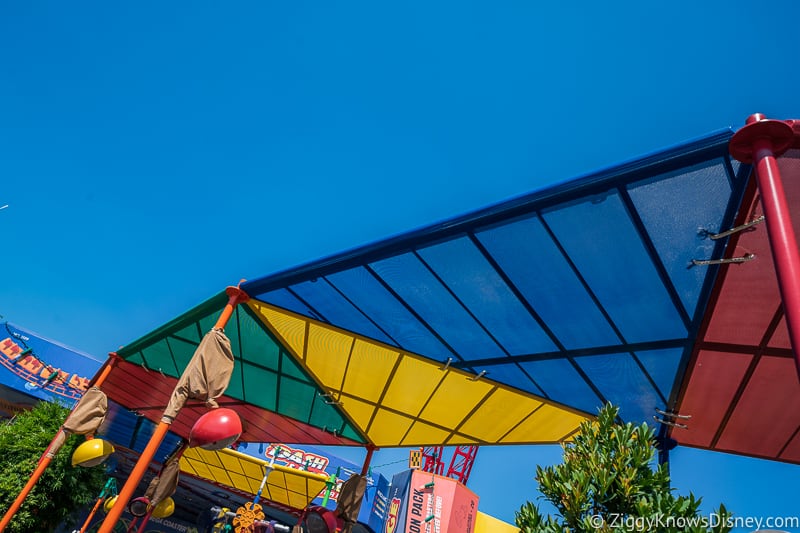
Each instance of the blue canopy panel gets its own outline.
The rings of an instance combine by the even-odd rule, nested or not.
[[[712,266],[695,266],[692,261],[721,258],[726,242],[708,237],[732,225],[747,179],[727,154],[731,132],[726,131],[594,174],[504,202],[479,211],[243,284],[242,288],[253,298],[402,349],[592,414],[607,400],[619,405],[624,420],[653,422],[655,410],[673,407],[717,270]]]

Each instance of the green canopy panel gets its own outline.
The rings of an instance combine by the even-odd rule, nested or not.
[[[224,331],[230,340],[235,361],[233,373],[225,395],[217,401],[220,405],[234,408],[243,420],[245,441],[327,444],[364,444],[366,440],[334,404],[326,400],[323,390],[254,317],[246,306],[237,306]],[[179,377],[191,358],[205,333],[213,327],[227,300],[223,294],[214,297],[153,333],[119,350],[117,355],[123,359],[114,369],[103,387],[110,399],[154,421],[160,419]],[[181,436],[187,436],[195,420],[208,409],[201,403],[190,401],[171,426],[171,430]]]

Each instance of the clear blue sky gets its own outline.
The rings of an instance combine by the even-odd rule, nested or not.
[[[0,267],[0,313],[8,320],[99,358],[148,332],[227,286],[393,235],[730,126],[738,129],[750,113],[762,112],[776,118],[800,118],[797,31],[800,7],[796,1],[614,2],[298,2],[3,2],[0,9],[0,207],[5,256]],[[672,465],[677,489],[704,495],[710,507],[722,501],[740,515],[800,514],[794,497],[800,468],[678,449]],[[558,448],[481,449],[470,485],[482,496],[481,509],[510,521],[522,501],[535,497],[534,465],[558,461]]]

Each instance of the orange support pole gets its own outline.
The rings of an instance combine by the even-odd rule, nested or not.
[[[112,533],[123,512],[148,468],[155,454],[167,433],[171,424],[162,420],[159,423],[121,490],[113,506],[107,515],[97,533]],[[250,297],[238,287],[227,287],[226,293],[230,298],[213,329],[223,329],[229,320],[236,306],[240,303],[246,302]]]
[[[104,501],[105,497],[100,497],[96,502],[86,519],[84,523],[78,533],[85,533],[92,519],[96,513],[100,506]]]
[[[113,530],[115,526],[133,495],[139,483],[146,472],[156,452],[161,444],[169,429],[170,425],[162,420],[158,425],[130,474],[125,484],[119,493],[115,502],[109,511],[98,533],[104,532],[109,533]]]
[[[223,330],[230,318],[236,306],[240,303],[246,302],[250,297],[237,285],[236,287],[227,287],[226,293],[229,297],[229,300],[215,324],[214,329]],[[241,280],[240,285],[243,280]]]
[[[78,533],[85,533],[98,509],[108,498],[112,498],[116,493],[116,482],[115,478],[109,478],[101,492],[95,504],[85,520],[81,528]]]
[[[53,444],[60,436],[63,431],[63,424],[41,456],[36,468],[19,494],[7,511],[0,522],[0,533],[4,531],[28,495],[49,465],[52,459],[47,455]],[[117,360],[116,354],[112,353],[101,368],[97,375],[90,381],[89,387],[95,386],[99,388],[107,378],[111,371]]]
[[[47,451],[51,448],[49,447],[42,456],[39,461],[36,468],[24,487],[6,513],[0,523],[0,532],[4,531],[13,517],[19,509],[27,496],[28,495],[51,462],[51,458],[47,456]],[[63,431],[60,428],[57,436]]]
[[[96,513],[99,507],[103,501],[102,499],[98,499],[81,528],[78,533],[84,533],[88,527],[92,519]]]

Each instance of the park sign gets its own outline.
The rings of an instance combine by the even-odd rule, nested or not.
[[[341,486],[352,474],[361,472],[362,467],[335,455],[326,449],[322,449],[307,445],[291,445],[283,443],[256,445],[251,443],[240,446],[238,451],[284,466],[291,468],[329,476],[332,483],[313,500],[312,505],[322,505],[335,510]],[[388,479],[375,469],[370,469],[367,478],[367,486],[357,522],[369,525],[375,532],[380,530],[386,517],[389,486]]]
[[[389,497],[389,506],[386,523],[381,533],[475,533],[479,497],[465,486],[454,479],[418,470],[409,470],[393,476]]]
[[[82,353],[54,342],[6,322],[4,328],[0,328],[0,367],[0,385],[42,400],[53,401],[57,399],[68,400],[77,400],[86,392],[91,378],[100,367],[101,363]]]

